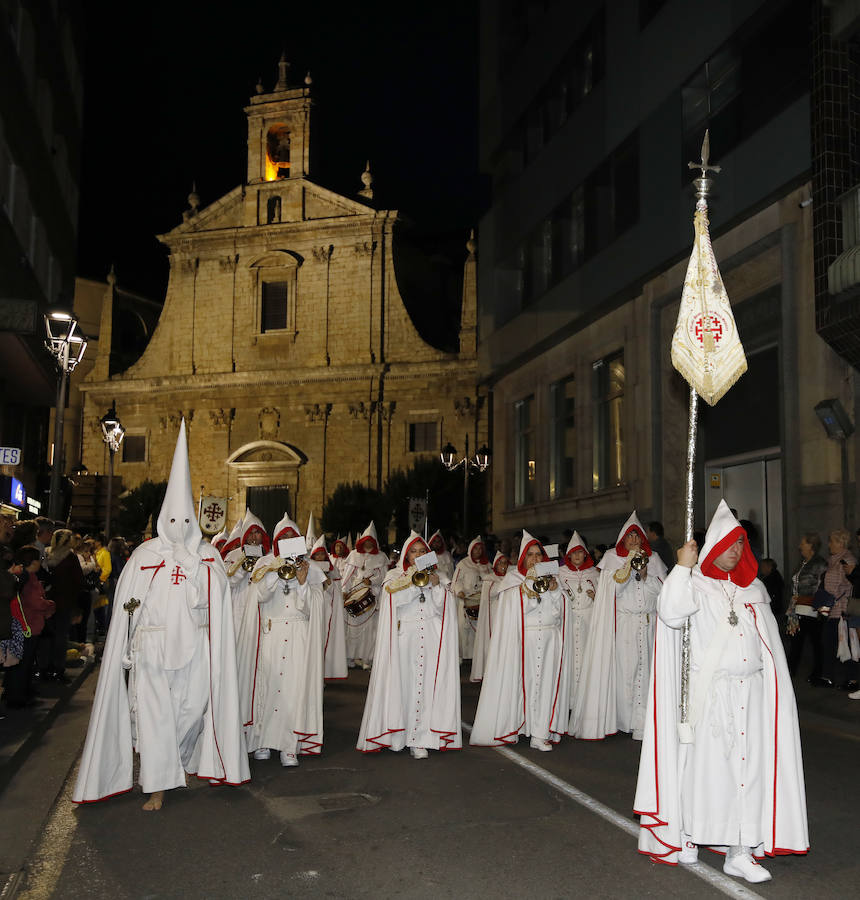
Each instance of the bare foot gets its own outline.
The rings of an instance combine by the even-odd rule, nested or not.
[[[147,811],[160,810],[162,807],[164,795],[164,790],[151,793],[149,800],[144,804],[142,808]]]

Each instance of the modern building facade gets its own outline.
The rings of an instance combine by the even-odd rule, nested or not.
[[[49,412],[56,399],[57,380],[51,357],[43,348],[43,313],[63,300],[68,309],[72,299],[77,241],[83,90],[82,66],[83,18],[79,3],[4,1],[0,3],[0,445],[21,449],[21,463],[16,466],[0,466],[3,475],[17,478],[34,504],[33,511],[46,500],[44,474],[50,462]],[[27,512],[28,506],[13,505],[13,510]],[[0,504],[11,500],[2,495]]]
[[[710,201],[713,244],[748,356],[749,371],[716,407],[701,412],[696,480],[696,522],[704,525],[722,495],[758,528],[760,550],[786,566],[804,529],[826,530],[857,521],[853,484],[857,441],[847,438],[847,472],[838,441],[829,439],[814,409],[821,399],[836,398],[855,419],[855,360],[829,346],[832,334],[819,336],[822,318],[821,275],[838,254],[821,263],[821,214],[838,219],[838,189],[829,186],[829,211],[820,208],[819,137],[821,115],[834,116],[833,107],[812,98],[824,44],[833,57],[830,12],[812,0],[753,0],[695,5],[679,0],[584,0],[578,3],[483,0],[481,33],[481,165],[493,178],[493,201],[479,231],[479,371],[493,401],[493,528],[501,534],[522,527],[557,538],[574,527],[594,542],[611,542],[632,507],[643,520],[660,519],[675,544],[683,537],[688,388],[671,366],[669,350],[692,240],[693,176],[686,163],[698,160],[705,128],[710,128],[711,161],[721,165]]]
[[[449,440],[461,446],[467,433],[476,447],[486,440],[486,410],[476,386],[476,244],[465,239],[460,318],[452,324],[454,349],[439,349],[422,336],[420,324],[442,299],[427,290],[434,283],[432,266],[408,240],[408,230],[398,212],[375,207],[370,169],[356,173],[356,195],[350,198],[326,189],[316,178],[313,148],[315,103],[310,79],[295,85],[282,59],[277,84],[268,92],[261,83],[246,109],[248,164],[246,181],[205,208],[193,192],[181,224],[159,237],[170,253],[170,274],[164,307],[151,339],[139,360],[119,371],[109,358],[117,306],[108,291],[101,313],[98,348],[92,369],[79,386],[84,396],[82,458],[90,472],[103,471],[104,452],[98,422],[113,401],[127,434],[115,468],[126,488],[167,478],[181,417],[187,422],[193,485],[212,495],[229,497],[228,519],[232,524],[249,505],[271,528],[287,510],[302,524],[312,511],[319,520],[323,504],[340,482],[355,482],[381,489],[390,473],[433,455]]]

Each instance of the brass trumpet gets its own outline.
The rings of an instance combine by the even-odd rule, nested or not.
[[[433,566],[428,568],[420,570],[416,570],[411,577],[412,583],[415,587],[423,588],[429,585],[431,573],[437,568]]]
[[[631,566],[636,572],[640,572],[646,568],[649,562],[647,554],[642,553],[636,553],[631,559]]]
[[[256,562],[259,557],[245,556],[241,563],[241,568],[247,572],[251,572],[255,566]]]
[[[298,564],[296,558],[290,557],[276,570],[279,578],[285,581],[288,581],[296,578],[298,569]]]
[[[533,589],[536,593],[541,594],[547,592],[550,588],[552,577],[551,575],[541,575],[533,578]]]

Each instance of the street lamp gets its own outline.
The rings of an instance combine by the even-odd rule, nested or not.
[[[114,463],[114,455],[119,449],[126,432],[116,414],[115,401],[113,401],[111,408],[100,421],[103,438],[109,453],[109,466],[104,534],[107,542],[110,538],[111,511],[112,493],[112,483]]]
[[[68,375],[82,361],[87,345],[87,338],[78,328],[78,321],[74,315],[60,311],[54,311],[45,315],[44,319],[46,330],[45,346],[55,359],[59,369],[55,418],[54,443],[48,510],[49,517],[55,520],[59,518],[59,493],[61,473],[63,462],[63,432],[66,395],[66,387]]]
[[[465,456],[457,461],[457,449],[449,442],[443,447],[440,453],[441,462],[448,471],[453,471],[462,465],[464,472],[463,501],[463,533],[464,540],[468,540],[468,483],[470,467],[480,472],[484,472],[490,465],[491,451],[485,444],[478,450],[473,458],[469,458],[469,441],[468,432],[465,436]]]

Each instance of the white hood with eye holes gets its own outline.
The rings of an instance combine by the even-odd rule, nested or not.
[[[202,540],[202,535],[197,518],[192,494],[185,420],[183,418],[181,423],[164,500],[157,521],[157,529],[158,537],[165,549],[181,545],[186,551],[199,557],[198,551]]]

